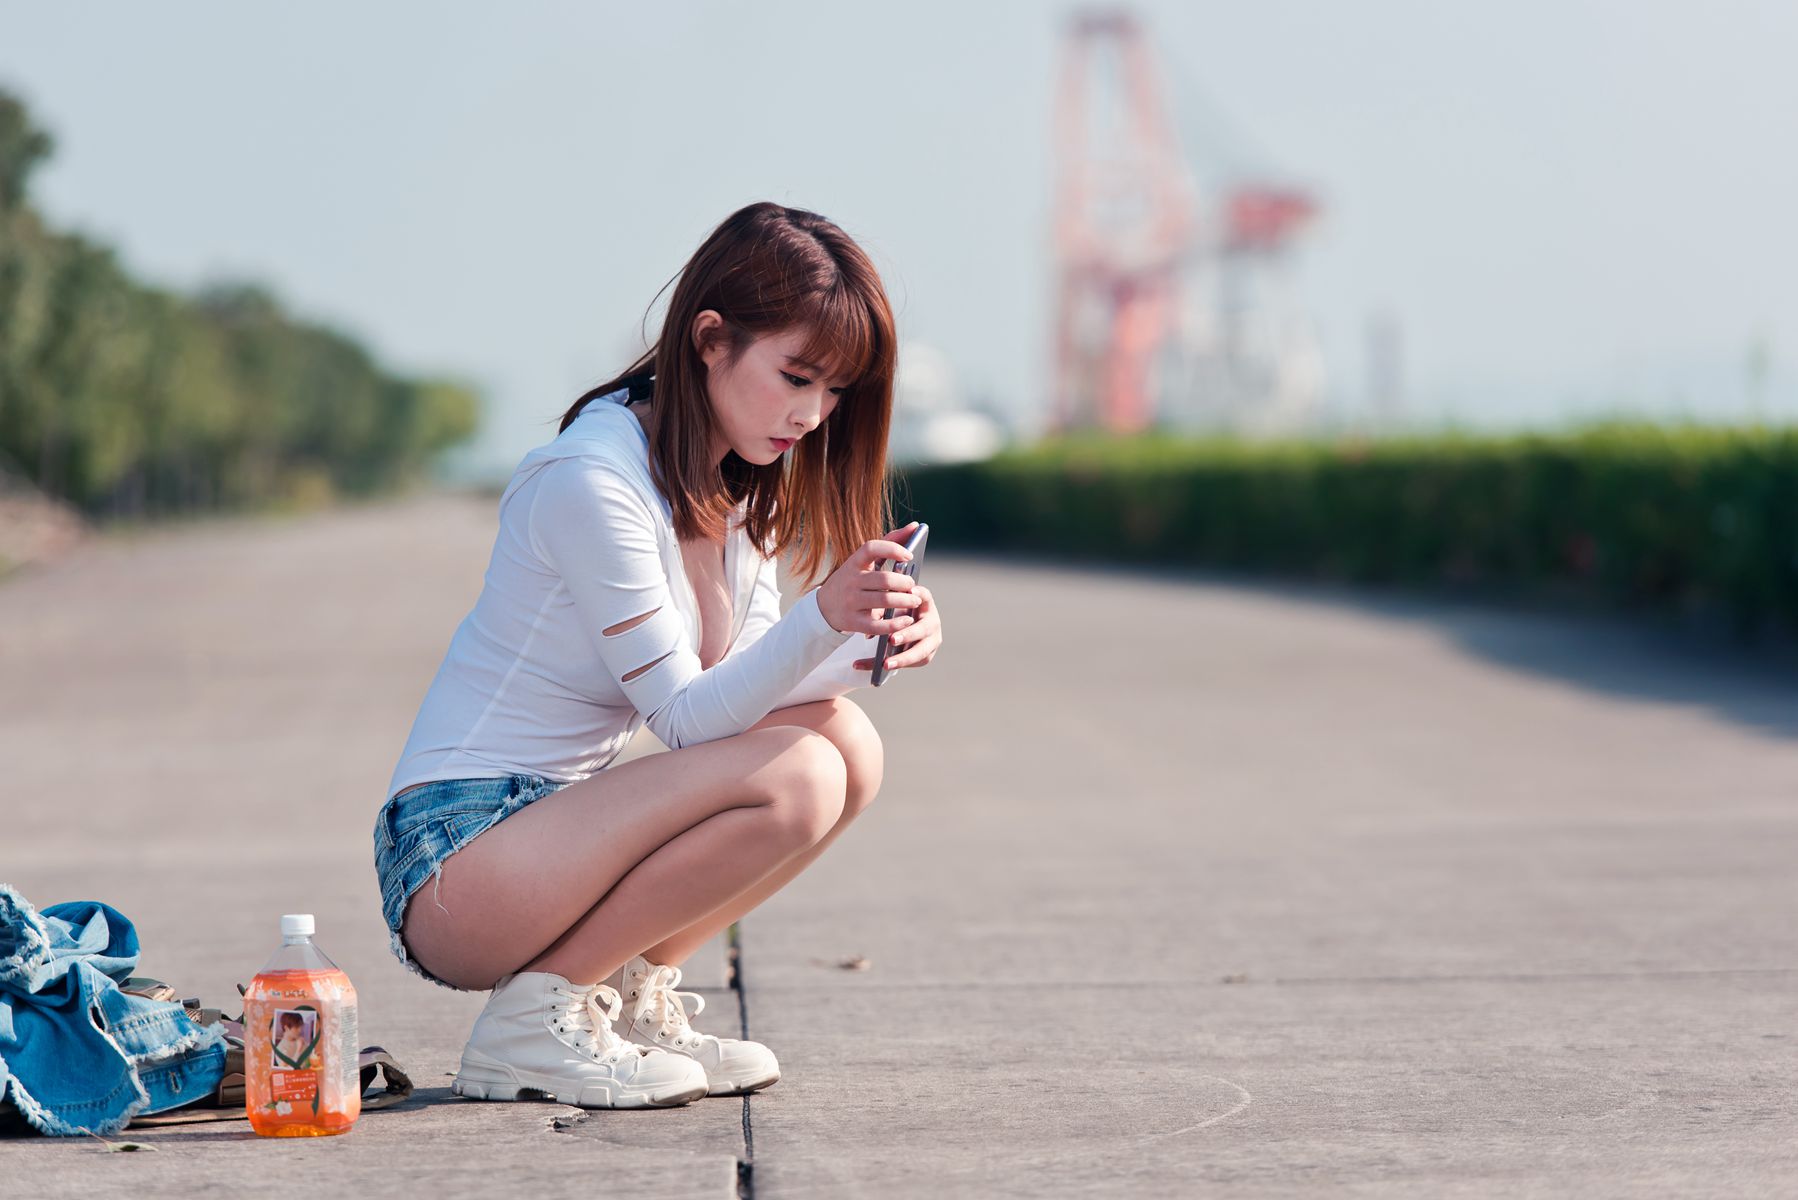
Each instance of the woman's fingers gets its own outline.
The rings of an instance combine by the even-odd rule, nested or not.
[[[890,643],[887,665],[887,670],[896,670],[928,664],[934,656],[935,646],[926,643],[915,646],[904,646]],[[852,666],[859,670],[871,670],[875,659],[871,657],[854,662]]]
[[[894,618],[880,616],[886,610],[909,610],[917,606],[907,598],[913,586],[912,577],[904,572],[886,569],[880,565],[890,559],[899,564],[909,561],[911,556],[901,543],[888,539],[872,539],[862,544],[819,588],[818,602],[827,622],[835,629],[879,635],[901,627]],[[917,521],[895,532],[901,533],[916,527]]]
[[[885,634],[892,634],[909,627],[916,623],[916,618],[911,612],[898,612],[892,617],[884,617],[882,609],[863,610],[858,609],[856,618],[851,625],[851,630],[872,638]]]
[[[894,632],[910,625],[915,621],[915,617],[899,605],[892,606],[897,610],[894,617],[884,617],[885,606],[877,608],[857,600],[849,611],[847,621],[839,631],[873,637]],[[832,628],[838,628],[833,621]]]
[[[910,574],[881,566],[890,559],[896,564],[910,561],[911,555],[897,538],[908,535],[919,523],[914,521],[891,532],[887,538],[868,540],[851,558],[860,573],[849,572],[850,600],[858,611],[858,618],[851,625],[852,630],[873,636],[893,633],[912,624],[921,601],[912,593],[916,582]],[[888,609],[896,612],[892,618],[883,615]]]
[[[901,541],[920,523],[916,520],[907,524],[889,532],[886,537],[893,540]]]
[[[930,664],[942,643],[941,621],[935,610],[930,592],[920,584],[921,601],[928,607],[917,616],[916,621],[904,630],[893,634],[889,639],[888,670],[895,670]],[[874,659],[868,657],[853,664],[858,669],[872,669]]]
[[[916,589],[915,579],[909,574],[898,571],[871,571],[864,574],[858,582],[864,587],[877,590],[910,592]]]
[[[871,632],[876,636],[884,633],[890,634],[906,628],[915,623],[915,618],[909,614],[896,614],[893,618],[875,617],[871,618]]]
[[[865,594],[867,607],[871,610],[892,608],[909,611],[914,611],[922,606],[923,600],[914,594],[909,592],[870,591]]]
[[[907,593],[910,599],[914,601],[912,615],[921,619],[927,615],[935,618],[935,612],[932,602],[932,597],[928,590],[919,584],[914,590]]]
[[[923,602],[913,591],[914,582],[910,576],[894,572],[870,572],[862,577],[862,585],[856,592],[858,606],[878,615],[889,609],[915,611]]]
[[[896,541],[884,539],[873,539],[863,544],[858,552],[864,564],[874,564],[886,559],[894,559],[900,561],[909,561],[911,555],[902,544]]]
[[[869,598],[869,608],[877,604],[883,607],[893,606],[889,597],[896,596],[911,597],[915,589],[915,582],[911,576],[895,571],[867,572],[859,581],[862,590]],[[910,607],[913,601],[906,599],[905,604]]]

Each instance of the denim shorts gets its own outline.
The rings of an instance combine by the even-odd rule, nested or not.
[[[373,832],[375,865],[380,887],[384,920],[390,932],[390,948],[406,968],[443,987],[454,987],[423,970],[408,954],[400,935],[406,906],[413,893],[434,877],[440,887],[442,863],[484,831],[529,804],[566,786],[534,775],[518,774],[493,778],[468,778],[429,782],[388,800],[380,811]]]

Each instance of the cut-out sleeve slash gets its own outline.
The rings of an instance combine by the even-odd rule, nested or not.
[[[743,643],[751,613],[731,655],[703,671],[673,594],[658,535],[659,516],[621,469],[599,457],[558,459],[543,468],[535,482],[528,525],[533,549],[561,580],[608,673],[664,745],[678,748],[741,733],[776,707],[821,664],[856,637],[828,626],[811,592],[787,614],[759,629],[753,646]]]

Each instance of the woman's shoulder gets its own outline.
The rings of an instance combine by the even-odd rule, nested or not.
[[[554,439],[526,453],[516,467],[500,502],[503,511],[513,496],[528,485],[540,497],[576,498],[624,485],[654,513],[660,506],[635,416],[615,400],[596,397],[582,414]]]
[[[635,416],[615,399],[602,397],[591,401],[578,417],[554,438],[526,453],[515,469],[514,478],[531,475],[551,463],[570,460],[625,469],[635,477],[648,478],[648,459],[640,424]]]
[[[624,452],[631,458],[642,457],[645,440],[639,419],[623,402],[628,393],[622,390],[592,399],[570,424],[540,450],[572,456],[594,451]]]
[[[607,548],[635,550],[664,543],[672,536],[669,515],[650,489],[614,455],[598,452],[562,456],[546,460],[529,477],[520,476],[502,504],[501,524],[550,563],[578,563]]]
[[[651,502],[656,494],[647,474],[615,450],[604,447],[591,447],[543,460],[532,474],[535,483],[532,507],[556,510],[615,510],[621,503],[653,513],[659,506]]]

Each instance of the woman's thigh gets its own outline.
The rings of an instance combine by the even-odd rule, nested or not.
[[[819,754],[837,756],[835,746],[815,731],[788,724],[751,729],[740,735],[623,762],[533,802],[485,831],[443,862],[440,884],[418,889],[407,905],[403,926],[408,953],[432,974],[461,987],[481,987],[535,957],[585,915],[629,870],[669,841],[716,814],[732,809],[792,803],[807,794],[806,776],[815,774]]]

